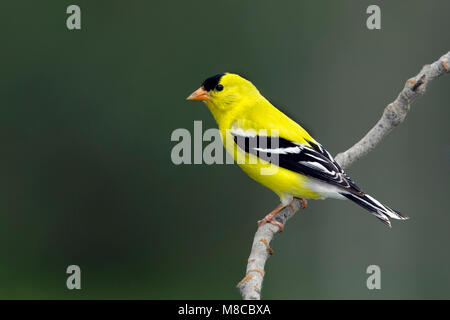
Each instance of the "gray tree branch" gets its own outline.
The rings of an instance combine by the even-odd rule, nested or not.
[[[381,118],[369,132],[358,142],[346,151],[338,154],[335,159],[344,168],[349,166],[375,148],[390,131],[403,122],[410,108],[410,104],[418,97],[424,94],[428,84],[434,79],[444,74],[449,73],[450,59],[450,51],[433,63],[424,66],[420,72],[415,76],[406,81],[405,86],[396,99],[385,108]],[[262,283],[265,275],[265,265],[267,260],[273,253],[270,243],[276,234],[279,233],[279,227],[268,223],[257,229],[254,238],[250,255],[248,261],[245,277],[239,282],[237,286],[244,300],[259,300],[261,296]],[[299,209],[303,208],[302,202],[295,198],[292,204],[293,208],[288,206],[279,212],[274,218],[284,225]]]

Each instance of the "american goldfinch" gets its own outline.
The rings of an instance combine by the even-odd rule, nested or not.
[[[263,97],[255,86],[249,81],[236,74],[228,73],[214,75],[206,79],[199,88],[190,95],[186,100],[200,100],[205,102],[216,121],[218,125],[224,147],[248,176],[275,192],[280,198],[281,204],[259,221],[259,226],[269,222],[279,226],[281,231],[283,226],[272,217],[285,207],[290,205],[294,198],[300,198],[306,207],[306,199],[323,199],[328,198],[349,199],[370,212],[387,225],[391,226],[389,218],[404,220],[408,217],[384,205],[363,191],[348,177],[326,149],[308,134],[301,126],[284,114]],[[277,161],[270,161],[275,154]],[[272,142],[275,137],[276,143]]]

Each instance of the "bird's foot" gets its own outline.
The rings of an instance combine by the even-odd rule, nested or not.
[[[281,232],[282,232],[284,228],[282,223],[279,222],[272,218],[285,207],[283,204],[281,204],[274,209],[274,210],[269,213],[262,219],[258,221],[258,227],[260,227],[267,223],[270,223],[279,227],[280,231]]]
[[[302,208],[305,209],[307,208],[307,203],[306,199],[302,198],[296,198],[302,202]]]

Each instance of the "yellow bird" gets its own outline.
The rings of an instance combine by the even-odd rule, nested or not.
[[[362,191],[344,172],[328,151],[314,139],[301,126],[284,114],[263,97],[255,86],[249,81],[236,74],[224,73],[207,78],[198,89],[189,96],[186,100],[200,100],[205,102],[217,122],[224,147],[246,174],[275,193],[280,197],[281,204],[259,221],[258,226],[268,222],[279,226],[281,231],[283,226],[272,217],[285,207],[290,205],[294,198],[299,198],[306,207],[306,199],[323,199],[328,198],[349,199],[366,209],[390,227],[389,218],[404,220],[409,218],[388,207]]]

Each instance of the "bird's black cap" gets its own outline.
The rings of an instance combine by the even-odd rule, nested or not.
[[[218,84],[220,80],[224,74],[223,73],[221,74],[217,74],[206,79],[202,84],[203,88],[208,91],[213,90]]]

